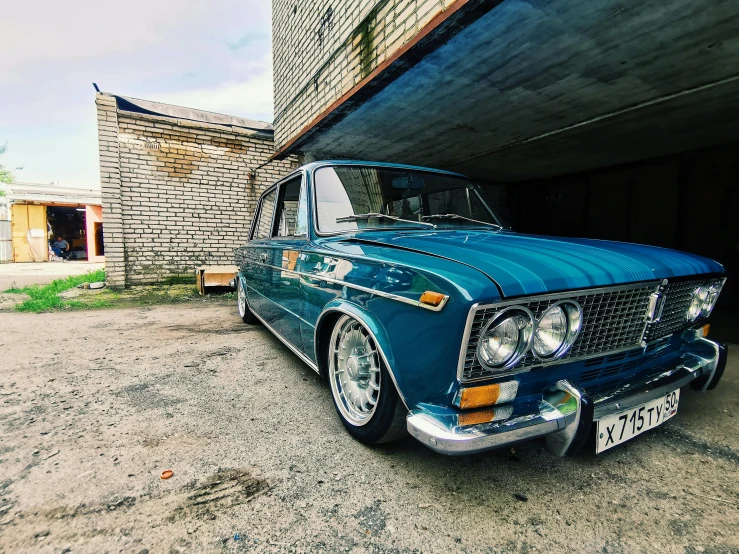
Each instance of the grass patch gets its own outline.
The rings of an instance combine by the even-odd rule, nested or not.
[[[98,270],[89,272],[83,275],[69,277],[65,279],[60,279],[53,281],[47,285],[34,285],[21,288],[9,289],[7,293],[27,294],[31,298],[14,307],[17,311],[26,312],[40,312],[63,308],[66,302],[58,296],[60,293],[73,288],[80,284],[87,282],[92,282],[105,281],[105,270]]]
[[[101,307],[99,303],[104,303],[108,306],[123,307],[141,305],[173,304],[192,301],[200,297],[196,287],[192,285],[154,285],[150,286],[137,286],[122,290],[105,289],[100,294],[78,297],[73,308],[85,307],[90,308]]]
[[[98,291],[85,291],[75,298],[60,298],[60,293],[71,289],[82,283],[104,281],[106,276],[103,269],[83,275],[57,280],[45,286],[37,285],[7,290],[7,293],[27,294],[31,298],[14,307],[16,311],[36,313],[63,310],[75,310],[175,304],[197,301],[211,302],[234,301],[237,296],[235,292],[201,296],[193,284],[179,284],[144,286],[137,286],[122,290],[106,288]]]
[[[208,294],[201,296],[194,285],[176,284],[172,285],[141,285],[122,290],[105,289],[98,294],[81,296],[72,300],[65,302],[64,307],[70,309],[85,309],[107,307],[121,308],[126,307],[161,305],[168,304],[177,304],[193,302],[233,302],[237,296],[235,292],[228,292],[224,294]]]

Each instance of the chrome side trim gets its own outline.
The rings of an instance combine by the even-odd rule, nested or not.
[[[329,314],[333,312],[341,313],[357,319],[365,327],[375,343],[379,351],[383,361],[394,384],[400,398],[407,410],[410,409],[404,395],[399,387],[392,368],[379,341],[371,329],[366,323],[363,318],[358,316],[354,313],[339,307],[333,307],[322,311],[317,320],[314,330],[314,355],[316,360],[319,360],[318,351],[318,331],[321,321]]]
[[[340,280],[327,277],[322,275],[318,275],[287,269],[256,261],[250,261],[250,263],[298,276],[326,282],[343,286],[364,292],[404,303],[436,312],[442,311],[449,299],[449,295],[445,295],[439,306],[432,306],[398,295],[350,283]]]
[[[284,344],[296,355],[312,369],[317,373],[319,373],[318,366],[314,363],[296,347],[286,339],[283,337],[272,327],[258,314],[253,310],[251,310],[257,319],[269,330]]]
[[[587,289],[579,289],[507,299],[497,303],[472,305],[468,313],[459,354],[457,372],[457,378],[460,383],[469,383],[495,379],[529,371],[536,368],[588,359],[596,357],[618,353],[646,346],[643,340],[648,324],[645,312],[645,320],[641,335],[642,339],[641,344],[634,344],[622,348],[569,358],[551,360],[527,367],[518,369],[514,368],[510,371],[494,375],[467,380],[463,379],[465,359],[472,325],[477,311],[492,308],[503,307],[514,304],[522,304],[534,300],[538,301],[555,300],[564,301],[580,294],[597,294],[603,292],[613,292],[629,289],[639,285],[645,286],[654,285],[656,290],[662,281],[647,281],[645,282]]]

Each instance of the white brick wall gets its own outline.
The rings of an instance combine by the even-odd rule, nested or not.
[[[106,265],[109,283],[114,286],[160,282],[176,275],[192,275],[194,267],[204,264],[232,264],[234,248],[245,241],[258,197],[265,188],[290,171],[297,164],[294,159],[271,163],[257,170],[254,182],[249,177],[250,171],[265,163],[275,150],[271,140],[229,128],[162,117],[117,111],[114,97],[98,95],[97,100]]]
[[[296,0],[273,0],[273,53],[276,148],[280,149],[334,102],[351,89],[428,24],[432,18],[453,4],[456,0],[317,0],[313,2],[300,2]]]

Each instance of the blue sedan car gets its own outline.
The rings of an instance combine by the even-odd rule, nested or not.
[[[238,311],[246,323],[261,322],[311,368],[327,379],[338,416],[350,434],[367,444],[392,441],[409,433],[429,448],[448,455],[478,452],[544,436],[549,449],[558,456],[577,451],[592,436],[600,453],[664,422],[678,411],[681,386],[703,391],[716,387],[726,365],[727,347],[707,338],[707,320],[725,282],[723,266],[709,259],[662,248],[596,240],[544,237],[516,233],[505,227],[484,199],[477,185],[462,175],[418,167],[353,161],[326,161],[304,165],[262,193],[246,244],[236,250]]]

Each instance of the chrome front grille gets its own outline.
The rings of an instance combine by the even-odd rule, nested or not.
[[[514,299],[497,304],[482,306],[470,313],[468,340],[463,346],[460,358],[459,379],[464,382],[486,379],[505,373],[485,368],[478,361],[476,351],[480,334],[485,324],[500,310],[511,305],[526,306],[537,318],[554,302],[565,299],[572,299],[578,302],[584,311],[582,329],[574,344],[565,355],[553,361],[545,362],[537,360],[530,351],[507,372],[514,372],[534,367],[602,356],[641,346],[644,341],[652,342],[689,327],[692,323],[687,321],[686,315],[693,293],[698,286],[708,286],[721,283],[724,278],[703,278],[694,279],[679,279],[672,282],[654,281],[604,288],[590,289]],[[650,295],[658,291],[664,299],[660,321],[647,323]]]
[[[700,286],[720,285],[724,278],[707,279],[706,278],[685,280],[671,281],[662,287],[661,292],[665,299],[660,320],[649,325],[644,339],[649,341],[666,336],[683,329],[689,325],[686,316],[694,291]]]
[[[644,334],[649,296],[658,290],[659,281],[631,285],[560,293],[525,299],[519,299],[504,303],[483,307],[475,312],[470,331],[461,378],[462,382],[488,378],[499,373],[485,368],[477,360],[476,352],[479,336],[486,322],[504,306],[513,304],[527,307],[537,319],[554,301],[562,299],[573,299],[581,305],[583,312],[583,324],[581,332],[573,345],[566,354],[552,363],[558,363],[565,360],[603,354],[640,345]],[[529,351],[511,370],[514,371],[544,364]]]

